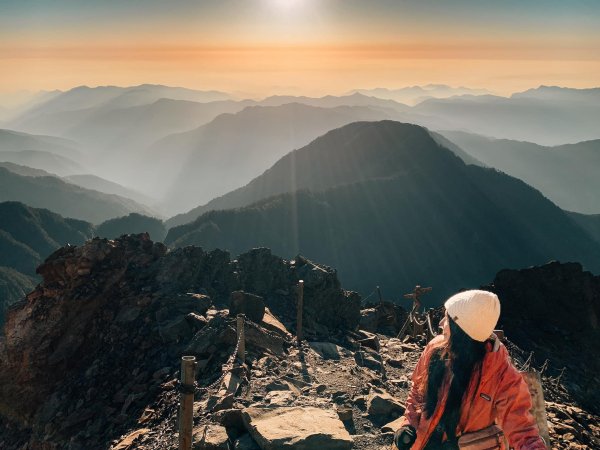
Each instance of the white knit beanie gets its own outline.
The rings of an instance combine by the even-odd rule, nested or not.
[[[491,292],[479,290],[470,290],[456,294],[448,299],[444,305],[448,315],[462,330],[474,340],[482,342],[486,341],[491,335],[497,323],[500,313],[500,303],[497,295]]]

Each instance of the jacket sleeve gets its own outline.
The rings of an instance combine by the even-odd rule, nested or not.
[[[497,373],[499,382],[495,400],[496,416],[498,423],[507,437],[510,447],[516,450],[546,450],[546,446],[540,436],[537,424],[530,411],[532,404],[531,397],[526,383],[522,376],[510,361],[508,354],[504,349],[504,364]]]
[[[403,420],[400,421],[400,427],[410,425],[417,429],[420,421],[424,399],[424,393],[423,384],[427,374],[427,368],[431,353],[432,350],[430,346],[427,346],[418,361],[413,372],[412,379],[412,387],[407,400]]]

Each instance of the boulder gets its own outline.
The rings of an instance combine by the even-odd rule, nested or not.
[[[381,432],[383,433],[390,432],[394,432],[400,428],[403,421],[403,417],[399,417],[388,423],[381,428]]]
[[[358,366],[366,367],[379,373],[383,368],[381,358],[378,354],[373,352],[367,351],[356,351],[355,354],[355,361]]]
[[[365,330],[373,333],[377,332],[378,328],[379,315],[377,310],[374,308],[368,308],[360,311],[360,319],[359,326],[361,330]]]
[[[193,450],[228,450],[228,437],[225,428],[219,425],[215,425],[214,424],[197,427],[193,429]]]
[[[256,442],[252,438],[249,434],[246,433],[236,440],[234,444],[234,450],[260,450],[260,448]]]
[[[364,347],[367,347],[372,349],[376,351],[380,351],[380,342],[378,336],[375,334],[370,333],[363,331],[361,333],[364,337],[364,338],[357,341],[357,343]]]
[[[245,430],[242,417],[241,410],[236,408],[217,411],[213,416],[216,421],[227,429],[232,429],[238,432]]]
[[[348,351],[330,342],[310,342],[310,347],[323,358],[326,359],[339,360],[344,353]]]
[[[367,399],[367,411],[370,417],[375,417],[386,418],[394,416],[397,417],[403,414],[405,410],[405,406],[388,393],[386,392],[374,392],[369,395]]]
[[[288,339],[292,337],[292,336],[288,331],[286,327],[274,316],[268,308],[265,308],[265,313],[261,322],[261,326],[269,331],[279,334],[283,337]]]
[[[139,429],[134,431],[130,433],[126,436],[114,446],[114,450],[130,450],[135,448],[137,440],[146,434],[150,432],[150,429],[146,428],[142,428],[144,429]]]
[[[265,314],[265,303],[262,297],[242,291],[235,291],[230,294],[229,310],[229,314],[234,317],[240,314],[245,314],[247,318],[256,323],[260,323],[262,321]]]
[[[325,450],[343,450],[352,448],[352,439],[335,411],[310,407],[251,408],[244,409],[242,413],[247,430],[262,450],[310,450],[314,449]]]

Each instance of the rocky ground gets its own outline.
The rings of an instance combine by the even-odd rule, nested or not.
[[[361,305],[359,296],[342,290],[333,270],[300,258],[284,261],[264,249],[254,250],[233,260],[224,252],[188,248],[171,252],[140,234],[111,241],[96,239],[81,247],[65,247],[53,255],[38,269],[44,280],[27,298],[9,310],[0,345],[0,448],[28,450],[81,449],[136,449],[157,450],[177,448],[180,356],[193,355],[198,359],[194,408],[194,449],[276,449],[280,448],[367,449],[389,448],[395,421],[403,412],[412,371],[427,338],[394,338],[407,316],[406,311],[391,303]],[[579,371],[558,372],[560,365],[550,361],[542,370],[529,357],[532,347],[505,341],[517,365],[542,371],[552,448],[600,449],[599,409],[582,407]],[[294,340],[297,280],[304,279],[304,339],[300,347]],[[234,358],[237,343],[236,314],[245,313],[245,362]],[[502,289],[501,282],[489,288]]]

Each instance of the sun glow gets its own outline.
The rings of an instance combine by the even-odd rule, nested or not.
[[[306,3],[306,1],[300,0],[268,0],[269,4],[276,8],[284,10],[288,10],[295,9],[301,7],[303,3]]]

